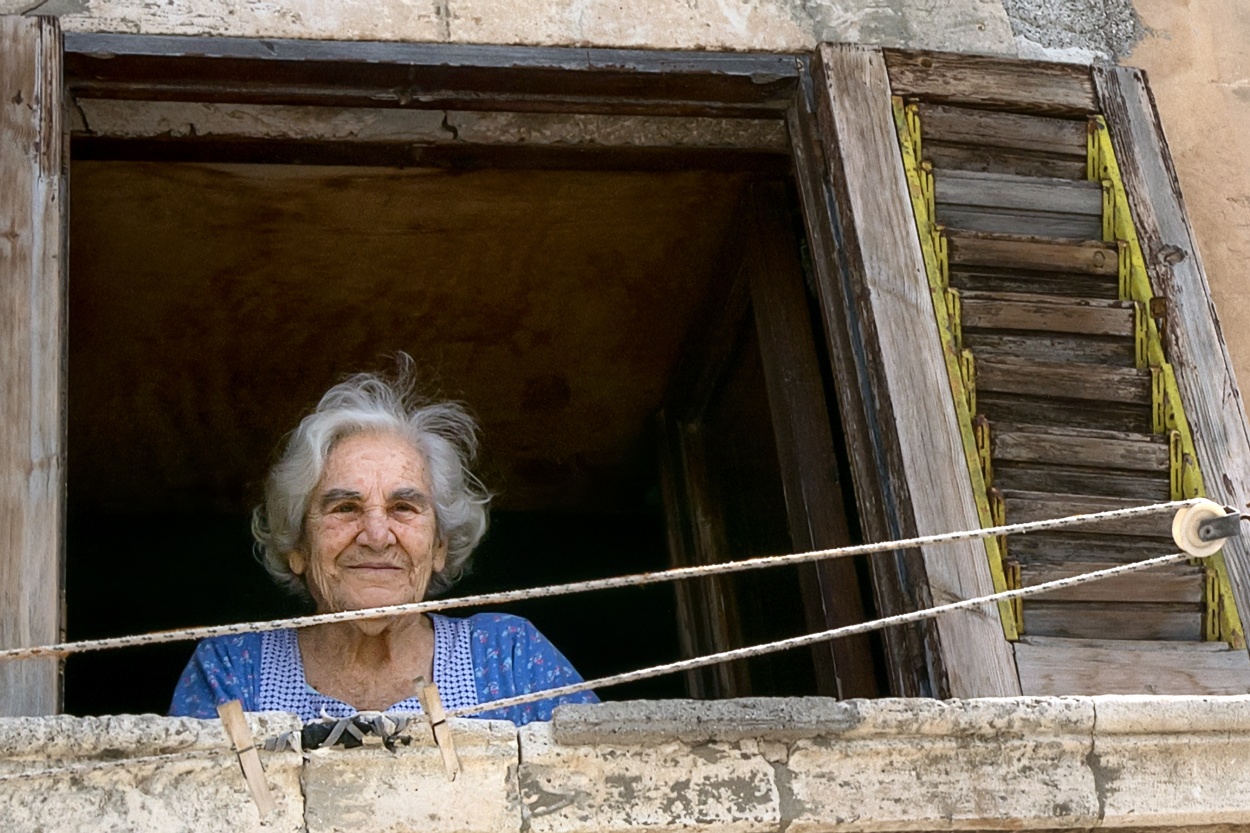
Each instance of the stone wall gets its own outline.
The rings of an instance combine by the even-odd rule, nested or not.
[[[503,722],[452,721],[463,772],[451,783],[423,724],[414,724],[413,743],[393,753],[379,747],[314,751],[305,759],[293,751],[261,753],[278,808],[262,825],[218,722],[142,716],[0,720],[0,812],[7,833],[110,830],[213,833],[257,831],[476,833],[712,833],[950,830],[1087,829],[1094,826],[1169,829],[1250,824],[1250,795],[1242,786],[1250,777],[1250,698],[1072,697],[937,702],[928,700],[837,701],[818,699],[629,703],[561,708],[554,721],[517,729]],[[213,757],[13,780],[4,777],[24,771],[185,751],[218,750]],[[251,715],[257,737],[270,737],[297,725],[288,715]]]

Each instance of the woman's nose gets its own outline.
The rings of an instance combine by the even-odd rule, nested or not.
[[[361,529],[356,540],[363,545],[375,547],[382,547],[389,546],[395,539],[390,524],[390,520],[384,508],[380,507],[372,507],[364,512]]]

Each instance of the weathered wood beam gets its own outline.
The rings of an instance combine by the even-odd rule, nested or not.
[[[811,256],[816,294],[824,327],[840,418],[847,444],[859,524],[866,540],[882,540],[901,537],[901,526],[894,504],[886,447],[875,439],[878,430],[871,404],[881,384],[874,374],[878,370],[865,346],[873,322],[861,320],[856,299],[856,289],[842,265],[844,233],[833,192],[838,180],[832,175],[817,121],[817,88],[810,66],[805,66],[799,94],[787,116],[795,173]],[[932,696],[945,678],[933,621],[887,629],[882,635],[887,657],[885,668],[891,692],[897,696]],[[921,554],[913,550],[868,559],[877,615],[889,615],[930,605]]]
[[[778,183],[756,185],[748,196],[752,231],[743,268],[747,273],[766,384],[792,544],[796,551],[843,547],[852,544],[819,359],[816,352],[798,242],[792,224],[787,190]],[[812,632],[866,621],[855,559],[832,559],[799,568],[808,628]],[[878,694],[871,644],[866,634],[828,642],[812,647],[820,693],[841,698],[872,697]]]
[[[66,184],[63,169],[61,46],[59,26],[54,18],[0,17],[0,366],[0,574],[0,648],[52,643],[62,635],[61,592],[64,503],[64,329]],[[55,714],[59,703],[58,661],[46,660],[0,663],[0,716]]]
[[[1059,117],[1077,117],[1097,112],[1093,86],[1088,67],[1080,65],[920,51],[886,50],[885,57],[894,94],[922,98],[931,103],[942,103]]]
[[[1153,291],[1167,301],[1167,325],[1164,329],[1165,353],[1174,368],[1210,499],[1244,512],[1250,504],[1250,436],[1244,403],[1235,376],[1161,122],[1143,71],[1126,68],[1095,68],[1094,76],[1099,104],[1106,118]],[[1250,542],[1242,537],[1229,539],[1223,548],[1238,608],[1244,620],[1250,613]]]
[[[70,89],[93,97],[324,105],[418,109],[459,109],[546,112],[618,113],[781,117],[793,94],[797,70],[796,56],[627,50],[248,39],[75,33],[68,36],[66,68]]]
[[[75,98],[73,135],[125,139],[178,138],[291,140],[366,143],[593,146],[608,147],[732,148],[783,153],[789,150],[784,125],[778,120],[596,114],[563,114],[357,108]]]
[[[879,458],[887,469],[880,478],[892,491],[886,509],[896,516],[897,531],[907,535],[975,528],[980,525],[951,394],[893,124],[890,81],[880,49],[824,45],[818,50],[817,81],[820,132],[834,186],[834,210],[841,233],[841,250],[836,253],[841,280],[850,285],[854,317],[863,323],[862,362],[875,367],[867,434],[858,440],[880,445]],[[1011,646],[1005,641],[996,608],[988,607],[938,618],[936,625],[945,674],[944,691],[954,697],[1007,696],[1020,693]],[[993,592],[985,548],[978,542],[922,548],[929,595],[937,604]]]

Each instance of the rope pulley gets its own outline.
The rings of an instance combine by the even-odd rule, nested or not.
[[[1226,539],[1240,535],[1242,516],[1230,507],[1224,507],[1210,500],[1202,499],[1177,511],[1173,519],[1172,534],[1174,542],[1185,552],[1195,557],[1208,557],[1219,551]]]

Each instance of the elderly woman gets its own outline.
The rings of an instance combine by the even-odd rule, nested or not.
[[[394,382],[373,374],[359,374],[330,389],[294,432],[266,482],[264,503],[254,511],[253,532],[266,567],[279,583],[309,599],[323,613],[416,602],[447,589],[461,576],[486,527],[489,495],[468,468],[476,453],[476,424],[459,404],[418,400],[407,367]],[[170,714],[214,718],[216,704],[239,698],[247,711],[282,710],[310,720],[326,714],[340,718],[363,710],[419,712],[414,680],[420,676],[437,683],[445,706],[452,709],[581,681],[569,662],[526,620],[505,614],[478,614],[464,620],[432,614],[327,624],[313,627],[207,639],[200,643],[176,687]],[[475,715],[521,723],[550,719],[552,708],[560,702],[595,702],[589,693]]]

